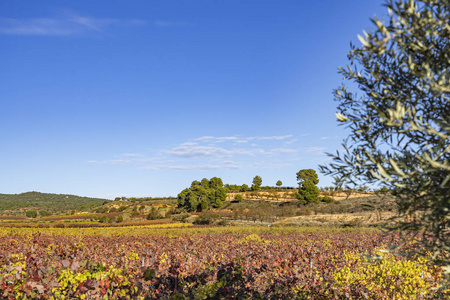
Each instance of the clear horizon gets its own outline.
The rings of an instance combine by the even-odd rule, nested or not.
[[[203,178],[220,177],[224,183],[250,185],[254,176],[261,175],[264,185],[274,186],[278,179],[286,186],[296,186],[296,171],[312,168],[318,172],[321,186],[332,186],[332,178],[319,174],[318,165],[328,162],[325,152],[335,153],[347,135],[344,128],[339,127],[335,117],[336,105],[331,92],[343,82],[337,68],[346,65],[351,42],[360,45],[357,35],[374,27],[370,20],[376,14],[382,20],[387,13],[382,1],[240,1],[136,1],[132,2],[50,1],[41,2],[4,0],[0,4],[0,115],[1,151],[0,194],[17,194],[31,191],[105,198],[175,196],[192,182]]]

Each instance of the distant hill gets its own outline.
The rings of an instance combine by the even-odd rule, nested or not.
[[[97,206],[102,205],[103,201],[109,201],[106,199],[83,197],[74,195],[42,193],[33,191],[20,194],[0,194],[0,211],[10,210],[27,209],[47,210],[51,211],[74,210],[88,209],[92,206]]]

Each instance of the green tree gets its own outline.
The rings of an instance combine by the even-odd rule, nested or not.
[[[319,182],[318,175],[314,169],[303,169],[296,173],[297,176],[297,180],[301,185],[304,181],[311,180],[316,186]]]
[[[255,191],[259,190],[262,184],[262,178],[258,175],[257,175],[253,178],[252,185],[251,189],[254,191]]]
[[[223,202],[226,198],[226,192],[224,188],[220,188],[218,185],[214,190],[214,198],[210,199],[210,203],[212,203],[213,207],[218,208],[219,208],[222,206]]]
[[[314,184],[312,180],[307,180],[303,182],[299,188],[298,193],[296,193],[296,198],[299,199],[302,204],[315,203],[319,203],[318,199],[319,191],[316,185]]]
[[[385,3],[389,10],[387,21],[382,23],[376,16],[372,21],[377,28],[359,38],[362,44],[358,47],[352,46],[348,56],[351,65],[346,68],[340,68],[340,74],[360,90],[358,94],[349,91],[344,84],[333,92],[338,104],[337,118],[341,124],[350,130],[350,135],[344,143],[344,152],[331,155],[333,162],[327,166],[322,166],[321,171],[325,174],[335,176],[337,183],[342,186],[355,186],[378,183],[387,187],[396,198],[399,212],[395,230],[400,230],[408,239],[413,235],[420,235],[421,246],[417,252],[432,251],[435,262],[446,266],[449,271],[450,258],[442,255],[442,250],[450,247],[450,152],[450,2],[446,0],[392,0]]]
[[[219,189],[223,188],[223,183],[222,179],[217,177],[212,177],[206,185],[213,189]]]
[[[245,192],[250,190],[250,189],[247,184],[243,184],[240,189],[239,191],[241,192]]]
[[[296,198],[300,200],[301,203],[305,204],[313,202],[317,204],[318,200],[319,190],[316,185],[319,181],[318,176],[315,170],[311,169],[303,169],[296,173],[299,186],[298,193],[295,194]]]
[[[276,182],[276,186],[279,187],[283,186],[282,185],[282,181],[280,180],[279,180]]]
[[[209,180],[207,178],[203,178],[201,181],[200,186],[205,187],[209,187]]]

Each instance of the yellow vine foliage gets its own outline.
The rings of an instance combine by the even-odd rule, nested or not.
[[[271,242],[265,239],[260,237],[260,236],[256,234],[252,234],[243,238],[238,241],[239,244],[251,243],[262,244],[268,244]]]
[[[439,267],[429,265],[427,259],[422,257],[417,257],[408,260],[397,256],[388,251],[380,249],[375,252],[375,256],[362,255],[356,252],[345,253],[345,266],[341,269],[334,272],[333,276],[336,281],[335,286],[340,288],[347,289],[354,287],[358,287],[366,290],[369,299],[420,299],[427,296],[435,294],[438,288],[438,283],[443,281],[443,276]],[[446,293],[449,291],[442,291]]]

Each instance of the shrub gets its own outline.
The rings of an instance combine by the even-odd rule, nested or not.
[[[219,219],[219,215],[216,213],[209,211],[205,211],[207,212],[204,212],[198,217],[196,219],[193,223],[199,225],[207,225],[212,224],[217,220]]]
[[[325,197],[319,197],[319,199],[318,200],[322,202],[331,203],[335,201],[335,199],[332,199],[334,198],[327,196],[323,196]]]
[[[37,211],[35,210],[30,210],[26,212],[26,216],[29,218],[36,218],[37,216]]]
[[[237,194],[234,198],[234,201],[239,202],[243,200],[243,196],[241,194]]]
[[[161,216],[157,208],[156,207],[152,207],[148,215],[147,216],[147,220],[153,220],[161,218]]]
[[[94,211],[97,213],[106,213],[107,212],[107,208],[103,207],[101,207],[97,209]]]
[[[49,216],[51,216],[51,213],[47,211],[43,210],[42,210],[40,211],[39,212],[40,216],[44,217]]]

